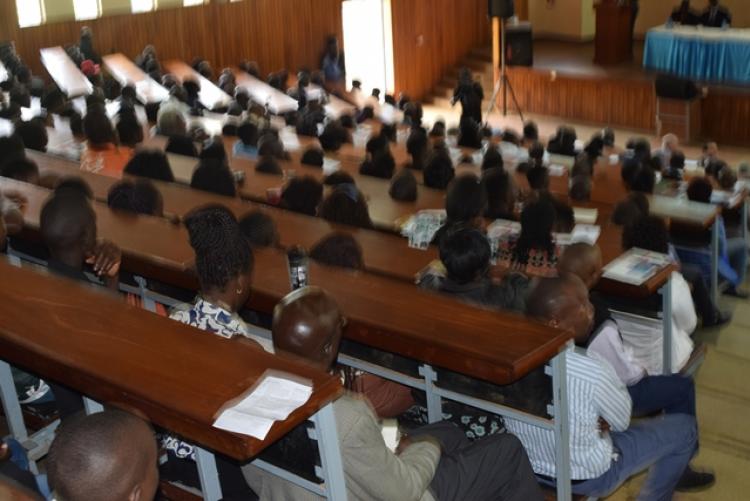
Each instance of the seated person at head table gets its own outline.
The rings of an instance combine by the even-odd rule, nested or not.
[[[609,363],[595,359],[572,350],[566,352],[570,435],[572,493],[601,498],[608,496],[630,477],[648,468],[649,472],[638,496],[639,500],[669,500],[678,488],[692,489],[705,488],[713,483],[713,476],[696,472],[688,466],[697,451],[697,424],[694,416],[687,414],[668,414],[631,423],[632,405],[630,394]],[[590,331],[593,315],[585,303],[587,292],[581,280],[576,277],[574,282],[569,278],[544,278],[532,292],[527,303],[527,315],[547,325],[568,331],[577,338],[586,338]],[[507,418],[506,423],[509,430],[519,437],[528,453],[537,476],[543,483],[554,486],[556,473],[555,441],[553,430],[543,430],[533,425]],[[576,291],[568,290],[571,283],[576,286]]]
[[[727,238],[724,220],[723,216],[718,216],[715,224],[719,224],[719,261],[718,271],[721,279],[728,281],[730,285],[725,294],[741,298],[747,298],[749,293],[739,288],[746,273],[748,258],[747,244],[743,238]],[[680,247],[677,252],[683,262],[699,266],[707,280],[710,278],[711,269],[710,256],[702,250],[694,250],[690,248]],[[711,198],[713,187],[710,181],[705,178],[696,177],[691,180],[688,186],[687,194],[688,200],[704,203],[711,203]]]
[[[195,265],[200,285],[200,292],[194,304],[177,307],[169,318],[193,326],[225,339],[261,346],[268,351],[274,350],[269,342],[253,335],[249,326],[240,316],[238,312],[246,304],[251,292],[250,278],[252,274],[253,262],[252,251],[235,218],[226,208],[219,206],[209,206],[195,211],[187,215],[184,222],[189,234],[190,244],[196,255]],[[194,446],[172,435],[164,435],[161,441],[161,447],[167,451],[168,459],[161,467],[162,475],[171,480],[178,480],[192,487],[199,487]],[[252,499],[252,493],[244,480],[236,463],[222,456],[217,456],[217,467],[224,496],[235,496],[239,499]]]
[[[69,501],[149,501],[153,499],[158,487],[157,450],[153,429],[142,419],[120,410],[106,410],[87,416],[82,414],[61,425],[51,446],[46,461],[46,469],[54,499]]]
[[[459,429],[450,423],[441,422],[418,429],[403,437],[395,453],[388,449],[381,433],[381,427],[368,402],[349,393],[333,402],[348,497],[352,499],[374,499],[455,500],[479,499],[541,500],[542,496],[522,447],[512,435],[498,434],[471,443]],[[320,368],[330,371],[338,353],[344,322],[338,307],[330,296],[320,289],[307,287],[291,293],[276,307],[272,331],[276,350],[303,357]],[[322,499],[290,483],[248,465],[242,468],[246,478],[262,499]],[[293,459],[300,468],[300,452],[305,449],[306,433],[289,435],[270,448],[283,458],[284,452],[296,453]],[[314,449],[304,456],[314,461]],[[308,461],[307,470],[314,465]]]
[[[674,9],[670,15],[670,19],[673,23],[677,23],[684,26],[696,26],[701,24],[701,16],[691,8],[690,0],[682,0],[679,6]]]
[[[133,154],[133,149],[119,144],[115,131],[103,107],[97,106],[89,109],[84,119],[83,126],[87,141],[81,160],[81,170],[117,178],[121,178],[125,166]]]
[[[709,0],[707,8],[702,13],[700,17],[700,22],[703,26],[719,28],[726,26],[730,26],[732,22],[732,18],[731,14],[727,8],[719,4],[719,0]]]

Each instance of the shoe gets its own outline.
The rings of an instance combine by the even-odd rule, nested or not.
[[[708,320],[704,320],[703,327],[719,327],[724,325],[730,322],[732,318],[731,312],[717,310],[713,318]]]
[[[695,471],[691,466],[688,466],[679,481],[675,489],[677,492],[696,492],[706,490],[715,484],[715,475],[712,473]]]
[[[746,299],[750,297],[750,295],[747,291],[733,287],[725,291],[724,294],[737,298],[742,299]]]

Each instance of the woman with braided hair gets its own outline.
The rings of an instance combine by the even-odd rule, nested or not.
[[[190,243],[196,254],[195,266],[200,285],[200,292],[194,304],[181,308],[171,314],[169,318],[185,323],[227,339],[241,338],[232,342],[257,342],[271,346],[252,336],[248,326],[237,313],[247,301],[250,293],[250,278],[253,266],[252,252],[233,214],[222,206],[212,205],[195,210],[186,216],[184,223],[188,231]],[[162,446],[168,453],[168,460],[161,468],[162,478],[183,483],[192,487],[200,487],[195,462],[195,450],[193,445],[182,441],[177,436],[162,436]],[[247,485],[237,464],[221,456],[217,456],[217,464],[221,486],[226,499],[256,499],[255,495]]]

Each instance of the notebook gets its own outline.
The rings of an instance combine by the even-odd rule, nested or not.
[[[672,263],[670,256],[636,248],[633,248],[610,263],[604,268],[603,277],[620,282],[637,286],[643,284],[665,267]]]

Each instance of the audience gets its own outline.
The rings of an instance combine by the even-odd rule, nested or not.
[[[348,497],[352,499],[425,499],[428,495],[447,500],[482,499],[539,500],[543,498],[522,448],[512,435],[498,434],[470,443],[460,429],[449,423],[438,423],[414,430],[402,438],[396,455],[386,447],[376,416],[367,401],[348,394],[333,402]],[[344,323],[339,308],[329,295],[320,289],[304,288],[291,293],[275,309],[272,332],[275,350],[303,357],[321,369],[330,371],[336,359]],[[250,466],[243,468],[246,480],[263,499],[295,499],[306,496],[298,486]],[[312,470],[313,462],[302,467],[299,462],[306,462],[299,453],[303,445],[287,442],[306,441],[305,433],[286,437],[282,450],[298,452],[293,456],[285,458],[307,470]]]
[[[191,178],[190,187],[196,189],[230,197],[236,197],[237,193],[236,178],[227,166],[215,160],[203,160],[198,165]]]
[[[494,167],[484,171],[482,178],[482,183],[485,189],[487,202],[487,207],[483,216],[490,219],[496,219],[515,220],[516,187],[513,179],[511,175],[501,168]]]
[[[399,202],[415,202],[418,197],[418,192],[417,179],[409,168],[403,168],[397,175],[392,178],[389,190],[389,194],[392,199]]]
[[[352,184],[338,184],[324,200],[320,209],[320,216],[331,222],[359,227],[368,229],[373,227],[366,200],[359,190]]]
[[[281,199],[281,206],[286,209],[311,216],[315,216],[323,198],[323,185],[313,177],[309,176],[292,178],[287,184],[282,192]]]
[[[431,159],[429,160],[424,169],[424,185],[431,188],[440,189],[446,189],[448,185],[455,175],[451,158],[449,152],[444,148],[436,148]]]
[[[103,108],[95,107],[89,110],[84,118],[83,127],[87,139],[86,148],[83,153],[81,161],[81,170],[97,173],[111,177],[120,178],[125,166],[133,154],[133,149],[119,145],[115,131]]]
[[[311,259],[323,265],[332,266],[354,270],[364,270],[363,250],[357,241],[349,233],[336,232],[325,237],[313,246],[309,254]]]
[[[138,214],[149,215],[159,217],[163,217],[163,200],[161,195],[157,188],[148,179],[136,179],[135,181],[125,180],[118,182],[110,188],[107,199],[107,203],[110,208]]]

